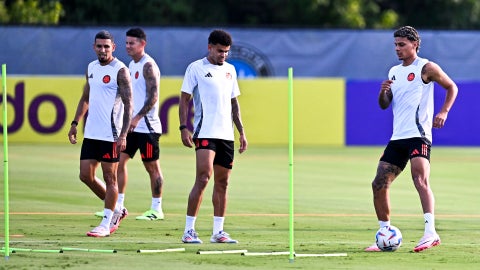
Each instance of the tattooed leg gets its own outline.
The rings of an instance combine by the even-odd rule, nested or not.
[[[378,220],[383,221],[388,221],[390,214],[390,207],[389,188],[391,184],[394,180],[402,171],[399,167],[386,162],[380,161],[377,168],[377,173],[375,178],[372,183],[372,187],[374,204],[375,209]]]

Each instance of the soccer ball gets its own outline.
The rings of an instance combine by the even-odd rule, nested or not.
[[[376,234],[376,243],[379,249],[383,251],[394,251],[398,249],[401,245],[402,243],[402,236],[401,232],[397,227],[390,225],[391,226],[386,226],[379,229]]]

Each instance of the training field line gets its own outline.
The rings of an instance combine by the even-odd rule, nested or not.
[[[318,213],[298,213],[293,215],[296,217],[375,217],[375,214],[364,214],[342,213],[328,213],[324,214]],[[88,216],[92,216],[92,213],[78,212],[10,212],[10,215],[69,215]],[[246,217],[288,217],[290,214],[284,214],[280,213],[276,214],[264,213],[236,213],[228,214],[228,216]],[[480,218],[480,214],[436,214],[436,218]],[[395,216],[400,217],[420,217],[424,215],[420,214],[395,214]],[[184,216],[184,214],[167,214],[170,216]],[[4,214],[4,212],[0,212],[0,216]]]
[[[54,245],[52,244],[63,245],[76,245],[81,244],[92,245],[92,242],[88,240],[69,241],[57,240],[15,240],[9,242],[14,245],[23,244],[47,244]],[[180,241],[173,241],[151,240],[144,240],[140,241],[136,240],[115,239],[115,244],[134,244],[143,245],[148,244],[167,245],[171,247],[186,247],[191,245],[189,244],[185,244]],[[351,245],[366,246],[372,243],[369,241],[329,241],[319,240],[303,241],[302,239],[302,245],[312,245],[316,244],[321,245],[330,245],[334,244],[345,245]],[[250,244],[245,244],[242,246],[250,247],[254,247],[257,245],[283,245],[287,243],[287,240],[283,241],[256,241]],[[464,246],[475,247],[480,246],[480,243],[460,243],[448,242],[448,246]],[[217,244],[208,244],[203,247],[211,247]],[[131,248],[132,251],[137,251],[137,248]],[[122,247],[115,250],[121,251]],[[362,250],[363,253],[363,247]]]

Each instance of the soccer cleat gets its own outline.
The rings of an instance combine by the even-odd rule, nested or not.
[[[369,252],[379,252],[381,251],[376,244],[374,244],[364,249],[364,251]]]
[[[211,236],[210,242],[213,243],[230,243],[234,244],[238,243],[238,241],[230,238],[229,234],[223,231],[220,231],[220,232]]]
[[[110,235],[110,233],[109,229],[102,226],[98,226],[85,234],[88,236],[93,237],[106,237]]]
[[[149,210],[148,210],[141,215],[136,217],[136,220],[163,220],[164,218],[164,216],[163,211],[160,210],[159,212],[151,209]]]
[[[416,247],[412,250],[415,252],[419,252],[430,248],[438,245],[441,243],[440,238],[438,234],[433,234],[435,235],[424,235],[420,240]]]
[[[126,208],[122,208],[122,210],[121,211],[117,211],[115,210],[113,214],[112,219],[110,223],[110,233],[114,233],[118,228],[120,224],[120,223],[128,214],[128,212]]]
[[[97,217],[103,218],[104,216],[104,211],[97,211],[99,212],[95,212],[94,215]]]
[[[202,242],[203,241],[199,239],[197,233],[196,234],[195,230],[192,229],[186,232],[185,232],[182,238],[182,242],[184,243],[195,244],[201,244]]]

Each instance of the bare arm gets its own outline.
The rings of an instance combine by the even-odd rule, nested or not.
[[[89,97],[90,87],[88,81],[88,77],[87,80],[83,90],[82,95],[77,106],[77,109],[73,121],[77,123],[77,124],[72,124],[68,134],[69,140],[72,144],[76,144],[77,142],[77,125],[84,116],[88,110],[89,106]]]
[[[430,62],[425,64],[422,70],[422,79],[426,82],[434,81],[444,88],[447,91],[445,100],[439,112],[435,116],[433,123],[433,128],[441,128],[443,127],[448,116],[449,111],[453,105],[455,100],[458,93],[458,88],[454,81],[434,62]]]
[[[141,119],[151,110],[158,101],[159,97],[160,72],[157,66],[151,62],[146,62],[143,68],[143,75],[145,79],[146,89],[146,98],[143,107],[139,111],[132,119],[130,126],[130,131],[133,131],[136,127]]]
[[[393,95],[391,91],[391,87],[390,85],[394,82],[391,80],[386,80],[382,82],[381,87],[379,94],[378,101],[381,108],[384,109],[388,108],[391,103],[392,99],[393,99]]]
[[[133,109],[132,102],[132,88],[130,75],[128,70],[125,66],[124,68],[120,69],[117,75],[118,88],[119,94],[121,98],[124,105],[123,125],[117,142],[117,146],[121,152],[126,148],[126,138],[128,130],[130,125],[131,117]]]
[[[185,126],[187,125],[188,113],[189,104],[191,97],[191,95],[187,93],[183,92],[181,92],[179,108],[179,112],[180,126]],[[181,136],[182,142],[186,147],[193,147],[193,143],[192,136],[188,128],[182,128],[180,132],[181,132]]]
[[[242,153],[247,150],[248,144],[241,117],[240,106],[237,98],[236,97],[231,99],[232,113],[232,115],[233,121],[238,131],[240,136],[239,141],[240,139],[240,145],[239,152]]]

